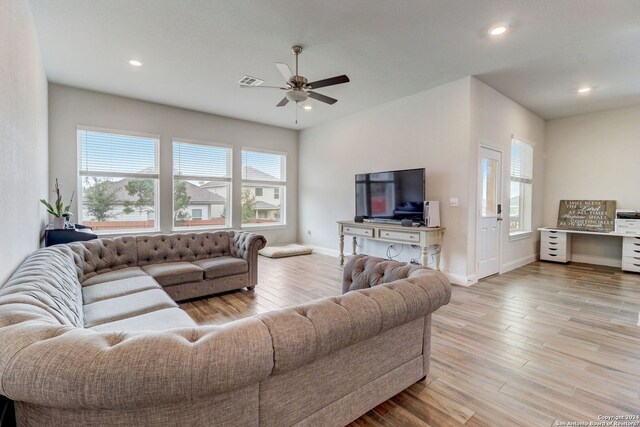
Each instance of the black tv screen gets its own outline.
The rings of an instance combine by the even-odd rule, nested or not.
[[[425,168],[362,174],[356,175],[356,216],[361,216],[366,219],[377,220],[395,220],[410,219],[419,221],[423,220],[425,193]]]

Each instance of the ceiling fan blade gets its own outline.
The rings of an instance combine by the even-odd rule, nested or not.
[[[332,98],[315,92],[309,91],[308,92],[308,96],[312,98],[319,101],[332,105],[336,103],[337,99]]]
[[[290,68],[287,64],[278,62],[275,62],[275,65],[284,78],[286,83],[289,84],[291,80],[294,76]]]
[[[289,90],[289,88],[288,87],[270,86],[266,86],[260,85],[256,86],[244,85],[240,85],[241,88],[265,88],[276,89]]]
[[[330,78],[317,81],[313,82],[307,84],[306,87],[310,89],[316,89],[329,86],[351,82],[347,75],[340,75],[342,76],[337,76]]]
[[[288,104],[289,100],[286,96],[275,106],[278,107],[282,107]]]

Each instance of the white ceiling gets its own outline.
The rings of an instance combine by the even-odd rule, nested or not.
[[[290,128],[304,128],[472,74],[546,119],[626,106],[640,103],[640,0],[402,0],[244,0],[222,1],[198,0],[30,0],[48,75],[53,82]],[[299,110],[300,124],[294,125],[294,106],[274,107],[284,94],[274,89],[239,89],[238,80],[246,74],[265,80],[265,85],[282,83],[273,61],[293,63],[290,47],[297,42],[306,47],[300,58],[300,73],[311,81],[347,73],[352,83],[317,90],[340,101],[331,107],[312,100],[315,109],[309,112]],[[500,38],[491,38],[486,31],[492,24],[506,22],[512,30]],[[580,85],[593,85],[594,91],[586,96],[574,93]],[[139,68],[130,67],[128,59],[137,58],[145,64]]]

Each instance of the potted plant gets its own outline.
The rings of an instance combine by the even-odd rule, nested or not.
[[[56,177],[55,187],[52,191],[56,194],[56,200],[54,205],[52,205],[45,199],[40,199],[40,202],[47,208],[47,212],[53,217],[53,223],[54,229],[64,229],[65,221],[64,215],[70,211],[71,205],[75,192],[73,192],[70,200],[68,205],[64,206],[57,179]]]

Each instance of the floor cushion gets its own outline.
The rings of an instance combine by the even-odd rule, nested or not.
[[[312,253],[313,249],[310,247],[297,244],[288,244],[290,245],[276,246],[269,246],[259,250],[259,254],[266,257],[274,258],[278,258],[301,255],[307,255]]]
[[[193,327],[197,325],[186,312],[179,308],[168,308],[150,312],[136,316],[102,324],[90,328],[98,332],[127,332],[150,331],[161,331],[175,328],[188,327]]]
[[[178,306],[162,289],[153,289],[151,290],[143,291],[132,294],[100,301],[93,303],[84,305],[84,325],[88,328],[107,323],[144,314],[150,312],[167,308],[174,308]]]
[[[202,268],[189,262],[166,262],[168,263],[153,264],[147,265],[142,267],[143,271],[151,276],[162,286],[168,286],[192,282],[204,280],[204,272]]]
[[[127,295],[147,290],[156,289],[160,289],[160,285],[150,276],[145,273],[145,277],[135,277],[105,282],[89,286],[83,286],[82,291],[84,305],[100,301]]]
[[[133,277],[139,277],[148,275],[139,267],[130,267],[111,271],[93,276],[85,280],[82,284],[83,286],[94,285],[100,283],[117,280]]]
[[[227,256],[217,257],[195,261],[192,263],[205,270],[205,279],[212,279],[234,275],[246,273],[248,272],[248,263],[243,259]]]

